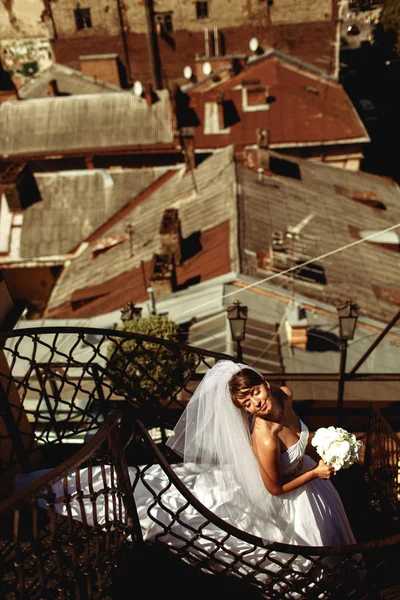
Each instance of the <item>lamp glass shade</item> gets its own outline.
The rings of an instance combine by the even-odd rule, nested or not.
[[[240,317],[236,319],[230,319],[230,323],[232,338],[235,341],[243,341],[245,336],[245,332],[246,320]]]
[[[239,342],[244,340],[248,308],[247,306],[242,306],[239,301],[235,300],[234,305],[227,307],[227,313],[230,325],[232,338],[234,342],[235,341]]]
[[[342,317],[339,319],[340,337],[343,340],[352,340],[354,336],[355,329],[357,321],[357,317]]]
[[[352,340],[354,336],[356,326],[358,317],[358,307],[354,304],[348,301],[344,306],[337,308],[339,319],[339,334],[341,340]]]

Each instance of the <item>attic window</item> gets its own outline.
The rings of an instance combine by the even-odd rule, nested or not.
[[[206,102],[204,109],[204,135],[217,134],[230,134],[230,128],[224,128],[224,117],[223,104],[215,102]]]
[[[336,185],[335,188],[336,193],[344,196],[369,207],[382,210],[386,210],[386,205],[378,199],[376,192],[360,191],[352,191],[340,186]]]
[[[315,262],[311,262],[301,267],[305,259],[294,259],[287,243],[283,239],[281,244],[277,231],[270,247],[269,252],[257,252],[257,260],[259,269],[269,272],[284,272],[293,267],[298,266],[296,270],[286,273],[281,276],[289,279],[293,278],[304,284],[315,285],[326,285],[327,282],[323,266]]]
[[[301,173],[298,164],[294,162],[285,159],[281,159],[273,156],[270,156],[269,168],[274,174],[296,179],[301,181]]]
[[[269,110],[270,107],[267,101],[268,93],[268,89],[264,86],[247,86],[242,88],[242,107],[243,111],[247,112],[265,110]]]
[[[74,14],[76,26],[77,30],[81,30],[87,28],[92,28],[92,22],[91,17],[90,8],[81,8],[78,3],[76,10],[74,10]]]

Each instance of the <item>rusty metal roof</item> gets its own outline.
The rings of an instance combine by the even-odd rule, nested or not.
[[[26,209],[23,214],[20,254],[22,258],[42,257],[65,254],[69,252],[107,221],[134,197],[145,189],[165,173],[166,169],[158,168],[137,169],[69,171],[63,172],[35,174],[42,200]]]
[[[388,321],[398,309],[400,255],[398,247],[393,250],[377,243],[363,239],[360,230],[382,231],[392,227],[400,227],[400,193],[398,185],[389,180],[361,172],[355,172],[305,160],[288,157],[269,152],[270,161],[261,180],[258,174],[244,168],[238,169],[241,192],[239,210],[241,214],[240,243],[243,273],[268,282],[290,294],[298,292],[309,298],[336,305],[350,298],[361,307],[362,313],[378,320]],[[308,261],[312,262],[295,272],[295,277],[291,281],[291,272],[278,277],[278,273]],[[374,198],[371,204],[359,202],[359,195]],[[299,226],[298,236],[288,237],[289,229]],[[382,204],[377,208],[377,199]]]
[[[261,56],[250,60],[242,71],[235,75],[233,71],[221,80],[215,76],[210,87],[211,75],[203,85],[201,81],[186,89],[191,101],[190,105],[196,113],[199,125],[195,127],[196,147],[203,148],[219,147],[231,143],[241,147],[256,143],[256,130],[260,127],[267,131],[269,147],[277,149],[311,145],[367,144],[370,140],[368,134],[350,99],[341,84],[315,67],[300,60],[270,49]],[[215,104],[222,100],[226,129],[218,133],[206,132],[206,107],[211,103]],[[253,87],[263,91],[264,97],[263,105],[257,107],[247,105],[245,96]]]
[[[149,106],[145,99],[124,91],[120,92],[34,99],[23,101],[11,100],[0,105],[0,156],[4,158],[26,154],[45,153],[54,155],[74,150],[113,149],[173,143],[173,137],[170,99],[168,90],[159,90],[157,94],[158,100]]]
[[[59,93],[64,96],[89,94],[108,93],[121,91],[120,87],[97,79],[86,75],[79,71],[58,63],[53,63],[49,68],[32,78],[25,84],[18,89],[18,94],[21,99],[43,98],[49,96],[48,91],[48,83],[54,80],[56,81]]]
[[[176,208],[179,214],[183,243],[188,250],[181,265],[177,269],[178,287],[182,287],[217,276],[237,268],[237,247],[235,242],[237,229],[235,165],[232,147],[228,147],[212,156],[198,166],[193,173],[186,172],[184,166],[177,168],[161,186],[155,183],[137,197],[113,218],[108,227],[102,227],[88,239],[88,246],[76,255],[64,270],[53,291],[48,307],[47,316],[73,317],[79,315],[86,316],[114,310],[123,305],[125,299],[137,302],[142,300],[145,289],[143,270],[148,281],[152,256],[161,252],[160,225],[165,209]],[[133,227],[131,245],[128,241],[110,246],[107,251],[94,255],[92,246],[101,238],[116,236],[126,231],[129,222]],[[93,298],[97,301],[84,307],[84,298]]]
[[[184,241],[193,240],[197,249],[186,257],[178,269],[178,289],[230,272],[242,273],[256,281],[266,282],[288,298],[300,294],[305,298],[334,306],[350,298],[360,306],[362,314],[382,322],[388,321],[398,309],[400,256],[398,250],[365,240],[361,235],[366,231],[383,231],[400,225],[400,194],[398,186],[392,181],[361,172],[355,172],[305,160],[288,158],[273,152],[263,155],[264,175],[235,164],[232,146],[216,153],[199,165],[193,173],[186,173],[183,167],[177,169],[166,179],[154,183],[115,216],[109,224],[87,239],[88,247],[80,251],[65,269],[52,294],[47,315],[69,317],[99,314],[116,310],[124,299],[139,302],[146,298],[143,270],[147,279],[153,255],[161,250],[159,229],[164,210],[172,208],[178,209]],[[128,240],[110,245],[104,252],[94,253],[100,240],[115,239],[125,232],[128,222],[133,226],[132,246]],[[294,228],[298,230],[292,246],[287,234]],[[294,276],[281,273],[294,265],[298,267]],[[86,298],[93,298],[93,303],[82,307]],[[137,283],[138,279],[142,278],[142,288]]]

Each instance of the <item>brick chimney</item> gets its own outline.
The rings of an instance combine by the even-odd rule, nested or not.
[[[181,263],[181,248],[182,244],[181,227],[178,211],[179,210],[171,208],[173,209],[166,209],[164,212],[160,227],[159,234],[160,232],[161,248],[162,254],[167,254],[173,257],[174,263],[177,265]]]
[[[150,284],[156,298],[163,295],[171,294],[176,288],[176,273],[174,259],[170,254],[154,254],[153,257],[152,272],[150,278]]]
[[[121,72],[119,64],[118,54],[113,54],[84,55],[79,57],[80,63],[80,69],[82,73],[95,79],[121,87]]]

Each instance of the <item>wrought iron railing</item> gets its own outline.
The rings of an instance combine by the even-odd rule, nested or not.
[[[47,328],[15,331],[1,338],[0,365],[0,445],[2,460],[0,472],[3,500],[0,504],[1,532],[0,576],[3,598],[100,598],[113,596],[113,574],[121,553],[142,544],[163,546],[198,570],[219,577],[228,574],[243,580],[266,598],[371,598],[385,587],[400,585],[397,566],[400,556],[400,535],[371,540],[352,546],[336,548],[315,548],[278,544],[269,545],[223,521],[204,507],[179,478],[179,467],[162,443],[167,429],[173,426],[203,373],[219,359],[227,356],[144,336],[111,330],[72,328]],[[374,411],[366,452],[373,477],[387,466],[392,484],[398,454],[392,452],[383,417]],[[12,494],[13,480],[26,481],[22,474],[45,466],[50,470]],[[179,491],[182,501],[179,507],[172,511],[167,497],[173,487]],[[187,513],[197,516],[197,526],[186,520]],[[160,474],[162,485],[155,486],[154,468]],[[154,428],[159,431],[161,443],[155,443]],[[146,503],[139,501],[144,491]]]
[[[0,404],[1,408],[0,437],[1,455],[0,474],[20,468],[26,472],[40,465],[55,466],[76,450],[76,444],[85,442],[97,431],[101,423],[111,410],[126,403],[139,413],[148,427],[159,427],[164,439],[166,429],[171,426],[182,410],[202,372],[226,355],[205,351],[143,335],[111,330],[66,327],[62,328],[25,329],[0,336]]]
[[[94,437],[70,459],[56,468],[35,473],[35,478],[29,483],[29,476],[25,476],[24,485],[6,500],[0,503],[0,597],[9,600],[25,598],[34,599],[101,598],[110,591],[112,569],[117,562],[124,544],[136,542],[138,523],[119,428],[120,414],[116,412],[108,417]],[[17,486],[21,481],[21,476],[16,476]]]
[[[371,415],[368,433],[367,454],[365,460],[366,465],[372,481],[377,504],[380,510],[386,510],[395,514],[397,518],[400,518],[400,440],[380,411],[371,405]]]

